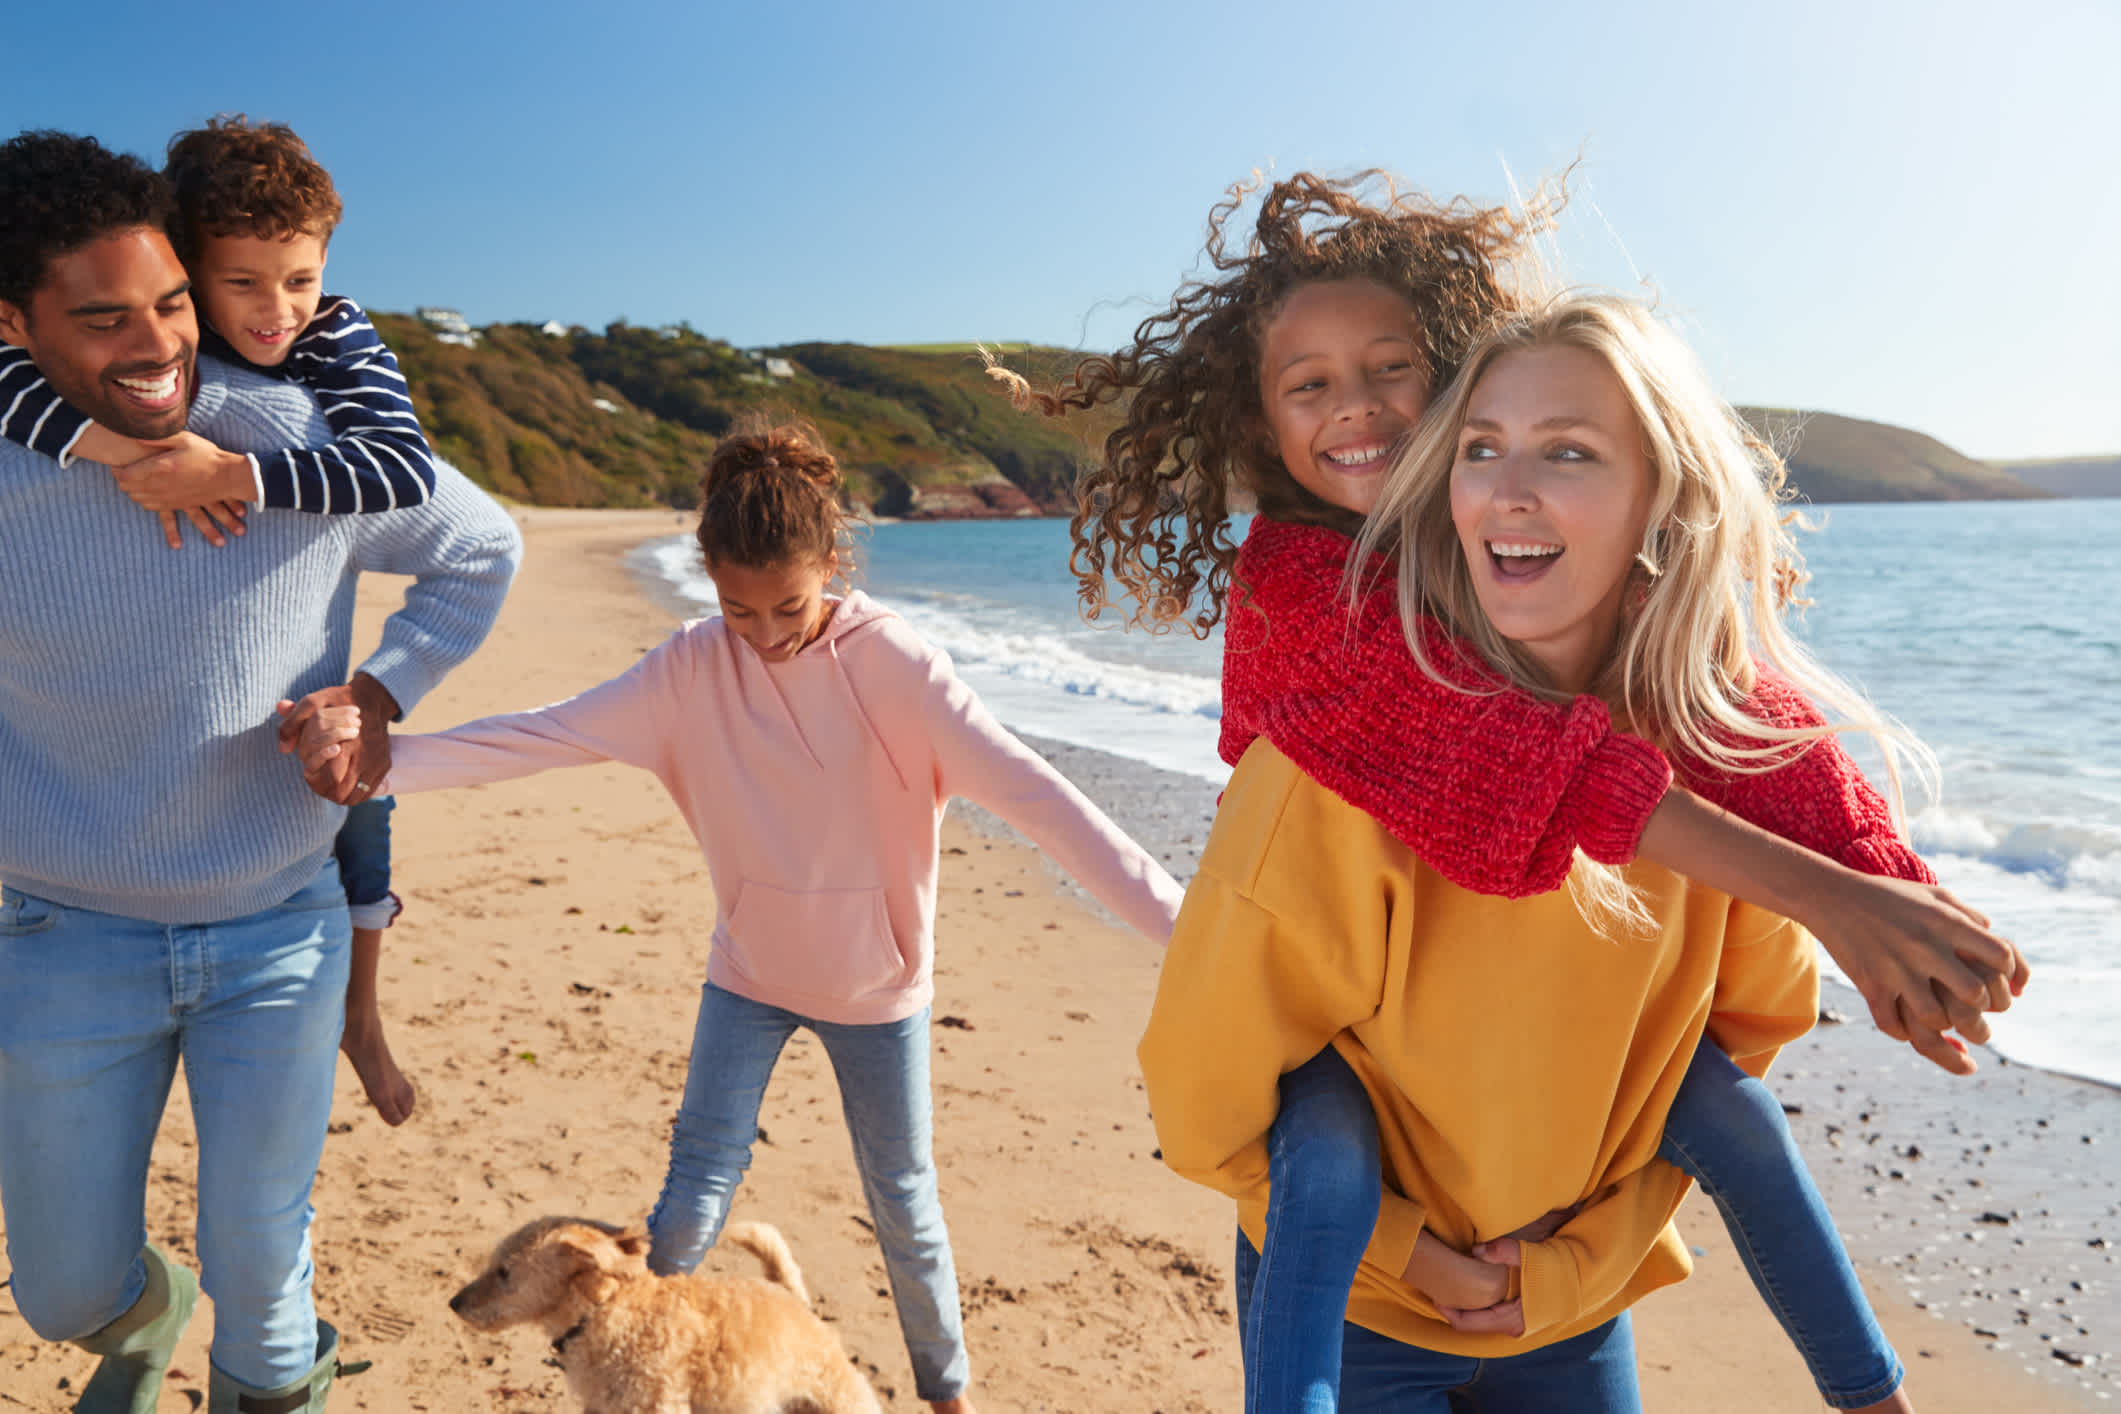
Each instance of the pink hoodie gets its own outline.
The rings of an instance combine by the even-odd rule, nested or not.
[[[838,603],[821,637],[788,662],[768,663],[717,617],[689,622],[622,676],[552,706],[475,721],[439,734],[396,736],[387,790],[405,793],[519,777],[548,768],[614,760],[655,772],[691,825],[711,870],[719,907],[707,980],[742,996],[824,1021],[874,1024],[901,1019],[931,1001],[940,824],[948,797],[959,794],[987,808],[1027,835],[1118,916],[1162,946],[1183,897],[1180,885],[1085,796],[1001,726],[954,672],[947,655],[923,641],[896,615],[857,590]]]

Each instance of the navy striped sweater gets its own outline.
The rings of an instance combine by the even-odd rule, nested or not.
[[[407,385],[394,357],[358,304],[348,297],[327,295],[279,369],[247,364],[220,335],[202,327],[201,351],[266,375],[296,379],[314,394],[335,440],[327,446],[249,453],[259,502],[264,507],[330,514],[377,512],[420,505],[433,493],[435,457],[418,423]],[[21,348],[0,342],[0,437],[70,465],[73,446],[91,419],[64,402]]]

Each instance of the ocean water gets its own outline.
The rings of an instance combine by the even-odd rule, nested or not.
[[[2034,985],[1995,1025],[1998,1049],[2017,1062],[2121,1084],[2121,555],[2121,500],[1841,506],[1811,513],[1824,526],[1804,539],[1814,601],[1798,628],[1815,653],[1928,742],[1942,767],[1939,796],[1911,801],[1913,839],[1949,887],[2020,945],[2034,966]],[[1064,521],[904,523],[874,527],[859,546],[863,585],[950,653],[962,674],[1011,728],[1140,760],[1220,784],[1228,775],[1217,754],[1220,642],[1087,625],[1078,617]],[[711,613],[714,600],[689,538],[646,546],[646,562],[682,597]]]

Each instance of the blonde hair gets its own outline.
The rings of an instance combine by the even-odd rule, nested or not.
[[[1825,736],[1854,731],[1873,735],[1883,752],[1895,820],[1902,820],[1902,768],[1933,781],[1935,759],[1914,736],[1814,659],[1783,623],[1806,576],[1793,528],[1810,528],[1781,504],[1789,497],[1781,460],[1714,391],[1691,350],[1647,309],[1623,297],[1567,294],[1499,325],[1472,352],[1395,460],[1350,561],[1351,577],[1372,551],[1393,553],[1399,566],[1398,605],[1407,643],[1422,671],[1440,682],[1455,682],[1433,661],[1421,624],[1433,618],[1472,644],[1504,683],[1550,699],[1562,696],[1534,658],[1495,629],[1480,606],[1450,510],[1451,474],[1471,396],[1483,374],[1507,353],[1554,346],[1580,348],[1599,357],[1619,382],[1638,422],[1651,479],[1650,508],[1618,639],[1590,687],[1635,731],[1667,751],[1731,773],[1762,773],[1786,763]],[[1578,856],[1570,885],[1591,921],[1639,930],[1648,917],[1618,871]],[[1824,725],[1784,728],[1761,722],[1742,709],[1755,684],[1755,652],[1825,712]]]

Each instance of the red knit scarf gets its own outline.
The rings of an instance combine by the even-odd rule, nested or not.
[[[1447,878],[1473,891],[1513,897],[1552,890],[1565,880],[1575,848],[1604,863],[1632,859],[1644,825],[1675,776],[1652,744],[1614,730],[1604,703],[1586,696],[1561,706],[1502,689],[1474,652],[1432,622],[1424,650],[1456,684],[1437,683],[1413,661],[1397,618],[1395,569],[1381,559],[1365,567],[1364,592],[1350,614],[1344,578],[1352,543],[1337,531],[1256,518],[1240,553],[1225,628],[1221,755],[1234,766],[1255,738],[1264,736],[1308,774],[1383,825]],[[1826,739],[1770,774],[1737,775],[1682,759],[1677,778],[1691,789],[1753,823],[1864,871],[1932,882],[1934,876],[1896,835],[1886,805],[1837,744]],[[1758,720],[1779,725],[1817,724],[1821,717],[1790,684],[1763,668],[1745,709]]]

